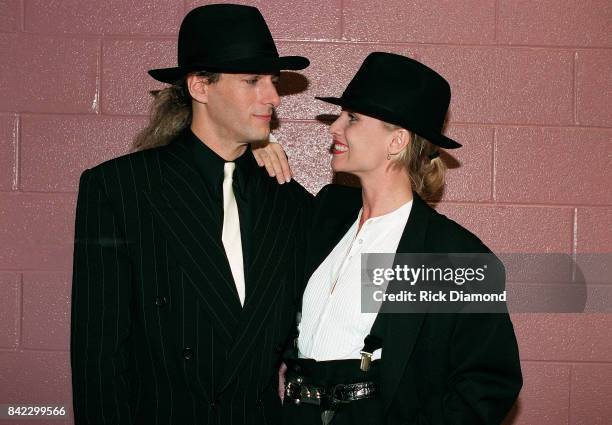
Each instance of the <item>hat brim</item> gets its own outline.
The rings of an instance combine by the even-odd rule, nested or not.
[[[369,116],[393,124],[398,125],[417,134],[436,145],[446,149],[454,149],[462,147],[462,145],[438,132],[420,128],[413,124],[408,122],[402,117],[394,117],[394,112],[379,105],[368,104],[362,101],[351,101],[350,99],[334,97],[315,97],[316,99],[339,106],[343,108]]]
[[[166,83],[173,84],[180,80],[189,73],[195,71],[202,71],[228,73],[269,73],[278,72],[282,70],[302,70],[309,66],[310,62],[307,58],[299,56],[286,56],[282,57],[263,57],[247,58],[236,60],[217,63],[205,63],[195,64],[188,67],[180,67],[156,69],[149,70],[148,73],[156,80]]]

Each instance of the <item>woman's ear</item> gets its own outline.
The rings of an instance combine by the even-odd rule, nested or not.
[[[193,74],[188,76],[186,81],[188,90],[191,97],[196,101],[204,104],[208,102],[208,92],[210,85],[208,77]]]
[[[411,138],[411,134],[408,130],[401,128],[403,129],[397,129],[393,131],[391,140],[388,146],[389,154],[391,155],[395,155],[399,154],[402,150],[406,148],[410,142]]]

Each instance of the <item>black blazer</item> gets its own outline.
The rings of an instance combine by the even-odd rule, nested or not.
[[[194,165],[190,152],[179,138],[167,146],[127,155],[107,162],[84,172],[81,178],[77,205],[73,275],[71,357],[75,424],[218,424],[275,424],[281,407],[277,394],[278,359],[294,316],[297,283],[304,272],[299,267],[299,248],[304,244],[299,235],[311,196],[297,183],[279,185],[261,169],[257,169],[249,183],[252,187],[249,245],[249,258],[245,259],[246,304],[241,307],[221,240],[221,233],[207,206],[212,199]]]
[[[468,425],[499,424],[512,406],[522,385],[522,380],[517,345],[511,321],[507,314],[399,314],[395,313],[378,318],[383,320],[383,342],[381,364],[381,394],[387,424],[420,425],[464,424]],[[438,213],[428,205],[415,193],[410,215],[400,240],[397,252],[406,253],[490,253],[488,249],[478,238],[455,222]],[[328,185],[318,195],[313,217],[313,229],[307,254],[307,279],[334,247],[354,222],[362,205],[361,190],[335,185]]]

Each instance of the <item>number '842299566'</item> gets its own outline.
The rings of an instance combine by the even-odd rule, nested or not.
[[[7,406],[7,412],[8,416],[66,416],[66,408],[63,406],[45,406],[29,405],[27,406]]]

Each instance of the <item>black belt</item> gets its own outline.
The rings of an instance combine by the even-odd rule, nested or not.
[[[358,400],[375,398],[377,391],[377,385],[373,382],[369,381],[345,384],[322,385],[308,384],[304,383],[304,378],[298,374],[288,377],[285,387],[285,396],[296,404],[305,403],[319,405],[326,409],[333,408],[341,404],[349,403]]]

